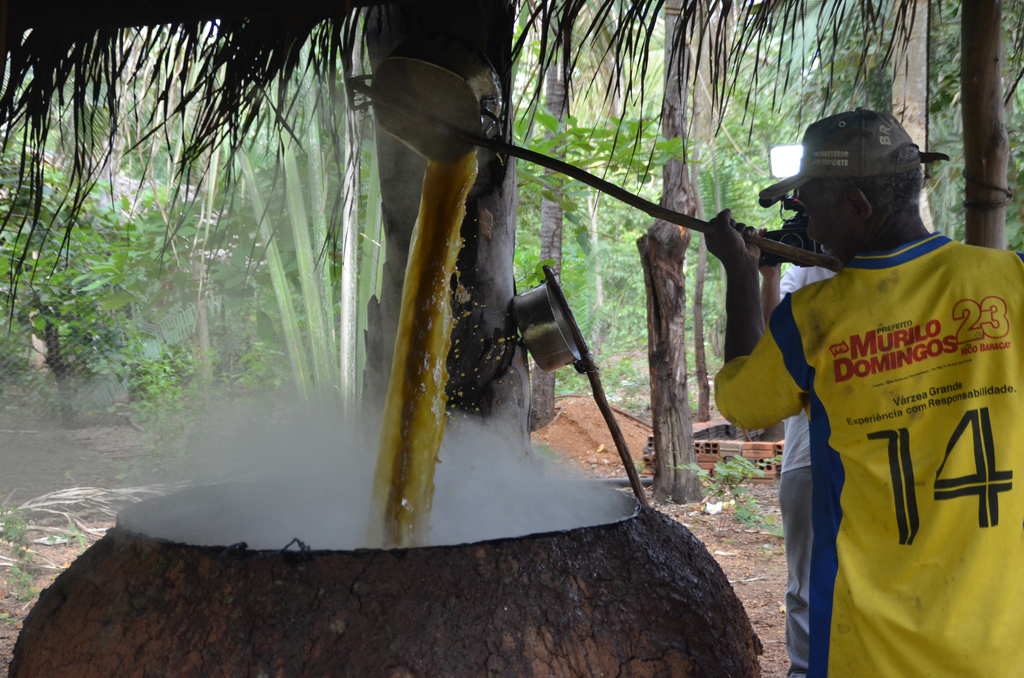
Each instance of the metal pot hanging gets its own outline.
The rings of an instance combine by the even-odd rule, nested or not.
[[[514,297],[512,301],[513,313],[520,333],[527,348],[540,368],[549,372],[564,366],[576,363],[581,359],[581,350],[574,340],[569,322],[564,311],[549,287],[549,283],[545,282],[530,290]]]

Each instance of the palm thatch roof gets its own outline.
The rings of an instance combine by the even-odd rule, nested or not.
[[[195,160],[214,144],[242,145],[256,121],[268,120],[287,135],[290,83],[296,76],[312,74],[334,87],[359,70],[354,60],[362,45],[366,15],[384,4],[373,0],[295,0],[285,4],[263,0],[242,4],[214,0],[153,3],[125,0],[35,2],[31,0],[7,0],[6,30],[0,31],[8,47],[7,76],[0,91],[0,128],[4,150],[17,143],[23,154],[16,188],[37,208],[45,178],[44,146],[55,132],[69,138],[73,157],[68,205],[71,216],[99,170],[125,115],[144,122],[154,135],[171,119],[190,120],[183,134],[185,161]],[[470,8],[494,5],[519,17],[519,34],[511,37],[513,58],[519,55],[531,31],[541,37],[537,89],[539,93],[543,69],[562,50],[572,57],[563,60],[570,82],[578,57],[593,49],[614,65],[606,83],[608,92],[619,88],[629,96],[649,97],[647,78],[652,44],[666,5],[678,7],[675,48],[709,46],[714,58],[708,61],[716,108],[721,111],[732,94],[744,59],[754,60],[753,81],[745,90],[777,103],[810,54],[825,62],[852,29],[861,32],[866,56],[869,44],[884,44],[886,59],[900,42],[909,39],[916,3],[912,0],[778,0],[735,4],[731,1],[599,0],[494,0],[490,2],[393,2],[408,11],[445,12],[444,6]],[[147,89],[157,104],[149,110],[138,110],[126,96],[126,84]],[[0,229],[34,227],[38,209],[21,219],[3,214]],[[758,62],[771,58],[783,77],[760,83]],[[817,25],[810,31],[803,18],[816,15]],[[679,77],[693,77],[692,64]],[[867,69],[867,58],[860,59],[859,70]]]

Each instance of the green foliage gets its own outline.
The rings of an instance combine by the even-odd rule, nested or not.
[[[717,500],[735,499],[738,494],[742,495],[744,492],[743,483],[752,478],[764,477],[764,472],[757,468],[756,464],[747,458],[735,454],[716,463],[714,474],[709,474],[705,476],[710,497]]]
[[[28,331],[10,331],[5,322],[0,322],[0,355],[8,358],[3,362],[4,372],[4,378],[0,380],[0,402],[9,402],[13,390],[23,387],[30,388],[35,374],[29,367],[30,346]]]
[[[649,409],[650,392],[649,371],[646,352],[627,352],[614,355],[601,356],[600,375],[603,384],[614,386],[614,390],[608,395],[610,401],[631,412],[642,413]],[[562,393],[578,392],[581,388],[585,388],[586,377],[581,375],[577,378],[563,379],[556,383]]]
[[[579,183],[525,162],[517,166],[519,201],[515,270],[520,292],[543,280],[539,262],[540,198],[557,198],[563,209],[563,243],[560,279],[569,303],[603,370],[612,368],[609,356],[645,350],[646,309],[643,275],[635,243],[651,222],[647,216]],[[544,113],[537,113],[538,126],[531,129],[523,118],[517,122],[517,133],[527,137],[525,144],[547,153],[559,152],[570,162],[631,189],[647,192],[647,197],[656,199],[658,177],[648,169],[680,153],[679,140],[669,141],[662,139],[654,119],[604,119],[599,125],[587,127],[574,117],[568,118],[562,133],[549,135],[555,129]],[[646,381],[646,366],[623,365],[623,391],[620,395],[616,379],[605,378],[614,400],[636,400],[635,373],[640,370],[639,381]],[[580,391],[576,379],[559,379],[559,390]],[[600,274],[603,298],[598,304],[596,283]]]
[[[332,343],[338,330],[337,298],[341,261],[334,253],[342,234],[335,231],[341,168],[324,164],[325,146],[340,139],[324,112],[330,94],[317,83],[300,84],[310,95],[290,110],[289,162],[280,166],[273,136],[256,135],[252,145],[254,189],[269,207],[264,217],[281,228],[262,230],[240,188],[240,170],[216,144],[208,149],[208,171],[191,171],[182,164],[174,129],[184,121],[171,121],[169,134],[142,138],[127,120],[120,131],[126,152],[111,159],[112,185],[101,180],[87,193],[69,240],[59,252],[52,237],[43,247],[44,229],[17,228],[34,211],[23,195],[9,190],[18,172],[19,145],[13,141],[0,157],[0,212],[11,216],[0,235],[0,301],[13,312],[0,316],[0,394],[7,396],[1,406],[13,416],[46,419],[72,401],[79,422],[123,414],[144,428],[158,450],[180,453],[187,437],[218,393],[230,394],[232,401],[291,385],[283,338],[287,327],[318,337],[315,379],[338,384],[338,347]],[[46,189],[39,211],[40,223],[57,235],[66,228],[67,156],[55,138],[53,153],[47,150]],[[55,369],[29,368],[30,338],[41,340],[47,330],[59,342],[66,384],[59,384]],[[359,212],[379,216],[366,230],[366,251],[381,250],[379,195],[368,186],[359,199]],[[369,274],[356,280],[363,295],[348,306],[364,309],[381,260],[364,258]],[[271,277],[280,274],[289,306],[299,310],[289,323],[273,300]],[[302,302],[314,296],[303,285],[312,270],[323,296],[319,304]],[[23,253],[28,252],[17,290],[8,284]],[[266,253],[271,246],[282,255],[275,271],[268,263]],[[104,390],[111,392],[88,409],[84,399]]]
[[[168,401],[180,399],[194,373],[194,357],[186,347],[166,347],[158,358],[150,360],[141,359],[134,363],[130,378],[130,390],[141,401],[165,406]]]
[[[246,155],[239,158],[245,183],[246,196],[266,249],[266,267],[278,314],[277,323],[282,332],[295,386],[304,397],[336,393],[342,388],[336,328],[339,321],[334,312],[338,305],[336,280],[329,259],[322,255],[328,229],[323,207],[327,200],[323,183],[304,180],[322,169],[313,152],[300,170],[297,149],[289,148],[283,153],[285,183],[279,184],[267,173],[261,178]],[[268,194],[286,205],[283,211],[273,208],[274,203],[266,200]],[[280,226],[282,222],[291,225],[287,232]],[[313,188],[302,190],[308,182]]]
[[[30,572],[18,565],[14,565],[9,568],[7,572],[7,580],[16,598],[21,601],[27,601],[33,599],[38,592],[34,579]]]
[[[15,557],[20,560],[26,557],[28,548],[27,535],[28,524],[22,512],[16,508],[0,504],[0,539],[13,547]]]
[[[6,571],[6,579],[17,600],[30,600],[37,592],[30,570],[31,566],[31,555],[29,551],[27,538],[28,524],[22,512],[16,508],[0,504],[0,542],[6,543],[10,548],[15,561]]]
[[[709,500],[717,502],[733,502],[736,517],[742,524],[755,529],[764,529],[773,527],[759,507],[754,497],[744,483],[753,478],[763,477],[765,473],[750,460],[736,454],[716,463],[713,474],[694,463],[684,465],[683,468],[695,472],[706,489]]]
[[[284,373],[280,368],[284,353],[266,342],[255,339],[242,345],[245,350],[229,365],[226,360],[221,367],[221,371],[225,378],[236,386],[243,392],[256,392],[264,388],[277,389],[284,385]]]
[[[185,452],[186,435],[194,425],[197,415],[198,393],[191,387],[195,372],[195,361],[191,350],[187,346],[164,347],[158,357],[151,359],[140,359],[133,363],[129,378],[129,391],[133,395],[132,402],[133,418],[146,430],[158,459],[180,456]]]
[[[82,220],[76,227],[76,237],[61,251],[43,245],[43,232],[26,230],[0,240],[0,279],[8,281],[20,252],[27,250],[35,253],[25,267],[14,317],[22,327],[30,328],[41,338],[49,326],[58,336],[68,368],[78,374],[103,372],[124,340],[116,320],[120,311],[129,303],[140,298],[136,295],[144,286],[145,274],[140,272],[139,258],[143,253],[124,245],[124,236],[113,212],[94,199],[86,202]],[[54,169],[48,176],[55,190],[41,204],[41,218],[59,223],[64,177],[61,171]],[[0,200],[0,209],[17,213],[30,209],[13,196],[13,200]],[[15,290],[0,286],[0,297],[10,305]],[[8,159],[0,164],[0,171],[8,176],[15,171]]]

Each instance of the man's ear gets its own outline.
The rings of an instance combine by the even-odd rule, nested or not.
[[[865,194],[859,188],[852,186],[847,186],[843,198],[855,214],[860,218],[866,221],[870,218],[874,211],[873,207]]]

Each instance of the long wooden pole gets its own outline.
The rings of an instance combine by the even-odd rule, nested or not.
[[[629,451],[628,446],[606,397],[599,375],[599,370],[579,327],[574,318],[554,271],[547,265],[542,267],[545,275],[547,286],[568,323],[573,341],[580,354],[577,369],[587,375],[590,383],[595,401],[608,427],[630,483],[633,492],[639,504],[648,509],[649,503],[643,490],[641,482]]]
[[[706,234],[712,227],[709,222],[661,206],[632,193],[621,187],[598,177],[578,167],[532,150],[495,140],[479,138],[472,142],[500,153],[505,153],[543,166],[565,174],[644,212],[652,217],[683,226]],[[838,271],[841,265],[835,258],[788,245],[762,237],[751,229],[743,232],[745,241],[758,246],[763,252],[777,255],[788,261],[811,266],[820,266]]]
[[[706,234],[712,227],[709,222],[658,205],[565,161],[496,139],[489,139],[457,127],[424,111],[415,108],[353,79],[349,84],[352,89],[371,98],[375,105],[384,105],[400,109],[405,115],[417,119],[421,126],[421,134],[443,134],[467,144],[474,145],[531,162],[567,175],[644,212],[650,216]],[[833,257],[791,246],[759,236],[752,228],[742,232],[746,241],[757,246],[764,252],[777,255],[785,260],[809,266],[819,266],[838,271],[842,264]]]

